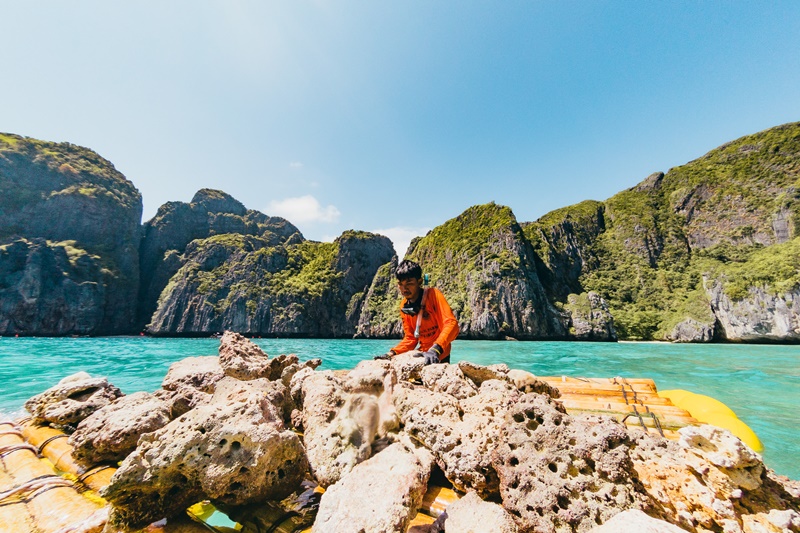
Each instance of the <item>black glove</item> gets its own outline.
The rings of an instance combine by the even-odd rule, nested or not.
[[[440,363],[440,356],[443,351],[441,347],[437,344],[434,344],[429,350],[423,353],[419,353],[414,356],[420,357],[424,357],[424,364],[427,365],[432,364],[436,364]]]
[[[390,351],[386,353],[374,356],[373,360],[387,360],[391,359],[391,357],[395,355],[395,351]]]

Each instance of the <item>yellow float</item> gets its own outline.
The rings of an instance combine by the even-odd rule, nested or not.
[[[723,403],[711,397],[679,389],[659,391],[658,395],[663,398],[667,398],[675,405],[686,410],[698,421],[719,427],[728,430],[755,451],[760,453],[764,449],[763,445],[755,432],[737,417],[735,413]]]

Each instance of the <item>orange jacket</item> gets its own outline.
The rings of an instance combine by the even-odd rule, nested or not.
[[[397,346],[392,349],[395,353],[403,353],[417,348],[418,343],[420,350],[425,351],[431,348],[434,343],[442,347],[443,352],[440,356],[440,360],[444,359],[450,355],[451,343],[457,336],[459,332],[459,327],[451,309],[444,296],[437,288],[426,288],[425,306],[420,310],[422,317],[419,340],[414,337],[417,321],[417,315],[412,316],[401,312],[403,324],[404,337]]]

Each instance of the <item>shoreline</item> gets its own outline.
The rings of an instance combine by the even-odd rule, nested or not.
[[[800,339],[778,340],[773,339],[715,340],[704,342],[681,342],[662,340],[631,340],[627,339],[609,340],[596,339],[552,338],[519,339],[515,338],[468,338],[460,337],[455,341],[485,341],[495,343],[515,342],[526,343],[543,343],[547,342],[562,343],[570,343],[627,344],[651,344],[700,346],[713,345],[728,346],[732,345],[783,346],[793,346],[800,345]],[[221,334],[187,334],[161,335],[139,334],[89,335],[70,335],[0,334],[0,339],[82,339],[125,338],[136,339],[140,338],[155,339],[219,339]],[[241,333],[247,339],[303,340],[339,340],[378,341],[397,340],[397,336],[373,337],[330,336],[282,335],[266,335]]]

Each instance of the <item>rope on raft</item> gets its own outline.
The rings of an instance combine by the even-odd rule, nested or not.
[[[665,437],[663,430],[656,414],[651,411],[648,406],[638,399],[636,391],[626,378],[620,377],[615,377],[612,382],[620,386],[623,397],[626,404],[631,406],[633,410],[633,413],[628,414],[620,421],[623,423],[631,416],[635,416],[637,417],[642,428],[647,432],[648,428],[645,423],[642,414],[648,415],[653,419],[655,427],[661,436]],[[629,387],[632,394],[633,403],[629,402],[627,393],[625,388],[625,384]],[[636,404],[643,406],[645,409],[645,413],[640,413],[637,409]],[[616,380],[621,380],[621,383]]]
[[[30,450],[39,457],[39,453],[37,448],[29,444],[14,444],[10,445],[0,446],[0,458],[3,458],[10,454],[20,450]]]
[[[39,445],[38,450],[39,454],[42,455],[45,448],[49,443],[57,439],[62,438],[69,438],[69,435],[63,434],[64,433],[60,434],[57,434],[50,437],[45,440]]]
[[[74,486],[73,482],[54,474],[55,475],[47,475],[34,478],[18,486],[1,493],[0,494],[0,502],[15,496],[25,493],[28,493],[20,499],[28,501],[39,495],[45,489],[49,490],[58,486],[69,487]]]
[[[77,482],[84,483],[87,478],[100,472],[104,470],[117,468],[113,466],[106,464],[99,464],[101,465],[96,465],[90,468],[79,476],[77,478]]]

